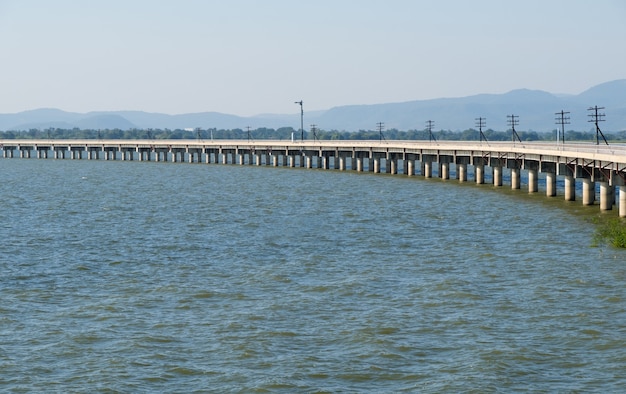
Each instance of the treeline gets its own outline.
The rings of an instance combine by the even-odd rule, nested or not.
[[[115,129],[96,130],[90,129],[68,129],[52,128],[43,130],[33,129],[26,131],[0,131],[0,139],[155,139],[200,139],[204,140],[217,139],[241,139],[262,140],[266,139],[281,140],[299,140],[303,137],[307,140],[317,139],[324,140],[375,140],[379,139],[392,140],[444,140],[477,141],[481,139],[480,131],[472,129],[461,131],[439,130],[431,133],[427,130],[412,130],[404,131],[392,129],[382,131],[362,130],[354,132],[331,130],[319,130],[302,132],[291,127],[285,127],[277,129],[263,128],[246,130],[240,129],[197,129],[193,130],[183,129],[131,129],[127,130]],[[556,132],[516,131],[521,141],[556,141]],[[583,132],[571,130],[565,132],[565,141],[595,141],[596,137],[595,131]],[[483,132],[485,138],[490,141],[512,141],[512,131],[497,131],[489,129]],[[605,133],[606,139],[612,141],[626,141],[626,130],[615,133]]]

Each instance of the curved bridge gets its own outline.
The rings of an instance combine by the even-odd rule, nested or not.
[[[468,182],[468,174],[472,174],[474,183],[486,183],[486,173],[494,186],[503,186],[503,172],[510,176],[510,188],[521,189],[521,172],[526,175],[528,191],[532,193],[538,192],[539,173],[545,174],[547,196],[557,196],[557,177],[563,177],[563,194],[566,201],[576,201],[576,180],[582,184],[582,204],[594,205],[598,185],[600,210],[611,210],[616,201],[616,188],[619,192],[618,204],[620,217],[626,217],[626,145],[595,145],[588,143],[481,142],[453,141],[430,142],[426,141],[325,140],[321,141],[233,140],[95,140],[0,140],[0,147],[4,158],[21,157],[86,159],[93,160],[130,160],[264,165],[363,171],[382,172],[412,176],[419,174],[428,178],[434,174],[443,179],[450,179],[452,173],[459,182]],[[438,171],[433,171],[435,163]]]

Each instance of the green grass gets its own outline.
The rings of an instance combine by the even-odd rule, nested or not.
[[[617,248],[626,248],[626,222],[619,218],[612,218],[608,219],[596,220],[597,227],[593,242],[594,247],[600,244],[607,243]]]

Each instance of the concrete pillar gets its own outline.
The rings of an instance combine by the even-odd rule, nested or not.
[[[620,218],[621,217],[626,217],[626,186],[618,186],[619,194],[619,204],[618,209]]]
[[[593,205],[595,200],[595,183],[591,179],[587,178],[582,178],[582,200],[583,205]]]
[[[518,168],[511,168],[511,189],[516,190],[521,188],[521,170]]]
[[[575,180],[573,176],[567,175],[565,176],[564,177],[564,197],[566,201],[575,201]]]
[[[373,172],[376,173],[380,173],[380,158],[374,158],[373,161]]]
[[[356,160],[356,169],[358,172],[362,172],[363,170],[363,158],[359,157],[357,157]]]
[[[467,165],[465,164],[456,164],[456,171],[458,178],[459,182],[466,182],[467,180]]]
[[[415,175],[415,171],[414,164],[415,166],[415,161],[411,159],[407,160],[406,161],[407,164],[406,169],[406,175],[409,176],[413,176]]]
[[[289,167],[295,167],[295,156],[293,155],[289,155]]]
[[[492,168],[493,174],[493,182],[494,186],[499,187],[503,185],[502,176],[503,171],[501,166],[496,166]]]
[[[423,174],[425,178],[432,178],[432,162],[428,161],[424,161],[423,163],[424,167],[423,168]]]
[[[474,165],[475,179],[476,183],[479,184],[484,184],[484,164]]]
[[[608,181],[599,182],[600,192],[600,209],[604,211],[608,210],[612,210],[613,203],[614,197],[612,190],[612,186],[610,186]]]
[[[340,171],[344,171],[346,167],[345,160],[346,162],[346,160],[345,156],[341,155],[338,158],[339,165],[339,169]]]
[[[425,176],[425,161],[421,160],[420,163],[420,175]]]
[[[556,187],[557,182],[556,174],[551,172],[547,172],[546,175],[546,196],[551,197],[557,196],[557,192]]]
[[[228,154],[227,152],[223,152],[222,155],[222,164],[228,164]]]
[[[440,171],[439,175],[441,179],[446,180],[450,179],[449,178],[449,163],[447,163],[443,162],[445,163],[440,163]]]
[[[387,172],[394,175],[397,174],[397,160],[394,158],[392,158],[388,160],[388,168]]]
[[[528,192],[530,193],[534,193],[538,191],[538,171],[533,169],[529,169],[531,170],[528,170]]]

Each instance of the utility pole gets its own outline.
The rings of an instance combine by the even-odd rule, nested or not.
[[[515,129],[515,126],[519,124],[519,116],[515,115],[507,115],[508,120],[507,121],[508,125],[511,127],[512,131],[512,142],[515,143],[515,139],[517,139],[521,144],[521,140]]]
[[[570,124],[570,117],[565,115],[570,114],[570,112],[564,111],[563,110],[554,114],[558,117],[555,118],[557,124],[561,125],[561,138],[559,139],[558,133],[557,136],[557,141],[558,143],[560,139],[564,145],[565,141],[565,126],[566,124]]]
[[[486,118],[485,118],[480,117],[475,119],[476,121],[476,127],[478,127],[480,134],[480,142],[484,141],[483,140],[483,138],[485,142],[489,142],[488,141],[482,130],[484,126],[485,128],[486,126]]]
[[[588,122],[594,122],[596,129],[596,145],[599,145],[599,136],[601,136],[607,146],[608,142],[599,127],[599,122],[604,121],[605,113],[599,113],[598,111],[606,108],[596,106],[588,108],[588,111],[591,111],[591,114],[587,115],[591,118]]]
[[[379,132],[380,143],[383,140],[387,141],[386,140],[383,134],[384,127],[384,123],[382,122],[378,122],[377,124],[377,128]]]
[[[301,133],[301,140],[304,141],[304,137],[303,120],[303,100],[302,100],[294,102],[294,103],[299,104],[301,108],[301,129],[300,127]]]
[[[318,138],[316,133],[317,129],[315,124],[311,124],[311,131],[313,135],[315,141],[317,139],[319,142],[319,138]]]
[[[250,135],[250,126],[247,126],[247,139],[249,143],[251,138]]]
[[[436,143],[437,141],[436,139],[432,132],[432,130],[434,126],[434,121],[430,120],[429,119],[426,123],[426,129],[428,130],[429,134],[429,141],[431,142],[434,140]]]
[[[196,131],[197,140],[200,141],[201,141],[201,129],[202,128],[198,127],[194,130]]]

